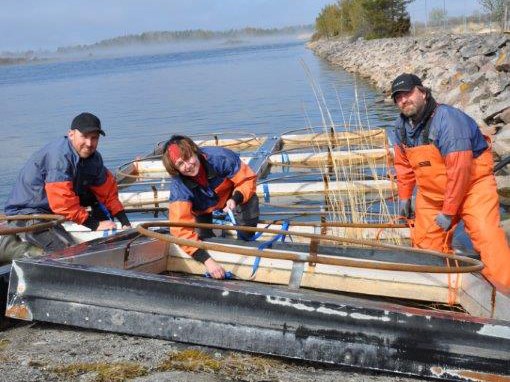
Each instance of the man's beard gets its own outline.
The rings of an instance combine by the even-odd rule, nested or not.
[[[417,117],[419,113],[417,106],[414,104],[407,104],[402,110],[402,114],[407,117],[410,118]]]

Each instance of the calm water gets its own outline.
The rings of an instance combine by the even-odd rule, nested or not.
[[[333,68],[306,49],[303,41],[249,43],[239,46],[213,45],[149,54],[127,55],[123,57],[20,66],[0,67],[0,129],[2,136],[0,144],[0,210],[4,203],[19,170],[30,155],[47,142],[66,133],[73,117],[83,111],[89,111],[99,116],[108,136],[101,138],[99,149],[108,168],[114,169],[121,164],[151,151],[155,143],[175,133],[195,134],[210,132],[245,132],[277,134],[292,129],[321,124],[320,112],[303,64],[310,70],[312,77],[321,87],[335,122],[342,122],[341,108],[348,119],[355,102],[355,86],[361,100],[358,104],[363,110],[363,124],[373,127],[387,126],[396,115],[393,106],[379,102],[382,95],[368,83],[341,70]]]

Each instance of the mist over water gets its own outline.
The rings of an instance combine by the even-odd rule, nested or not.
[[[38,64],[0,67],[0,131],[2,135],[0,142],[0,209],[3,209],[5,201],[19,171],[30,155],[49,141],[66,134],[73,117],[86,110],[100,117],[107,136],[102,137],[98,148],[111,171],[121,164],[152,151],[154,144],[178,132],[189,135],[212,132],[254,133],[275,135],[293,129],[322,124],[319,110],[302,62],[310,71],[313,78],[322,88],[334,120],[339,123],[354,118],[352,111],[357,88],[363,124],[372,127],[389,126],[396,113],[393,105],[379,102],[383,96],[367,82],[341,70],[334,69],[306,49],[303,40],[286,38],[277,40],[228,41],[160,47],[155,51],[133,50],[118,51],[98,56]]]

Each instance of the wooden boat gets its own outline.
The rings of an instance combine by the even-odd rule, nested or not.
[[[474,270],[480,269],[480,262],[466,257],[449,257],[412,249],[400,243],[408,238],[408,230],[401,225],[378,220],[384,214],[355,210],[359,203],[368,203],[368,193],[384,201],[394,188],[389,178],[379,179],[375,170],[372,179],[363,179],[365,172],[356,172],[351,179],[343,179],[342,162],[336,163],[332,155],[327,155],[319,173],[308,168],[301,175],[310,181],[298,182],[279,179],[271,170],[271,155],[285,151],[285,137],[310,154],[310,146],[303,143],[331,139],[331,133],[315,132],[301,141],[298,134],[252,139],[227,140],[230,149],[239,144],[249,165],[264,179],[275,179],[259,186],[263,214],[273,217],[271,227],[260,226],[256,229],[264,234],[256,242],[241,242],[228,235],[195,244],[204,248],[235,277],[230,280],[212,280],[204,277],[205,268],[181,252],[179,239],[168,236],[168,223],[160,215],[168,196],[164,174],[157,171],[142,170],[144,159],[132,161],[121,168],[118,175],[123,200],[131,208],[153,210],[152,215],[139,215],[138,228],[91,240],[82,236],[83,243],[40,259],[26,259],[13,262],[6,311],[7,316],[18,319],[44,321],[102,330],[141,335],[323,363],[367,368],[440,379],[481,381],[510,380],[510,294],[496,287]],[[145,158],[153,168],[162,145],[157,145],[156,150]],[[353,139],[351,134],[345,133],[333,138],[337,144]],[[334,223],[340,213],[332,210],[340,204],[347,221]],[[214,225],[218,233],[234,229],[231,224]],[[282,230],[282,213],[291,218],[290,228]],[[269,239],[272,249],[257,250]],[[345,192],[340,192],[333,184],[344,182]],[[306,214],[307,208],[317,214],[314,221]],[[206,143],[222,144],[219,135]],[[366,132],[372,140],[381,133]],[[68,227],[77,237],[81,235],[76,228]],[[371,184],[374,191],[366,193],[366,184]],[[356,132],[357,144],[364,139]]]

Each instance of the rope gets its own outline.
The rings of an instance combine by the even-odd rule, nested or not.
[[[448,274],[448,296],[447,301],[448,305],[452,306],[456,303],[458,295],[459,283],[460,276],[457,273],[455,280],[455,285],[452,285],[451,274]],[[445,238],[443,244],[443,248],[442,250],[444,253],[453,254],[453,250],[449,244],[454,231],[457,225],[456,222],[446,233]],[[450,259],[446,258],[447,266],[450,266]],[[457,260],[454,265],[458,266]]]

